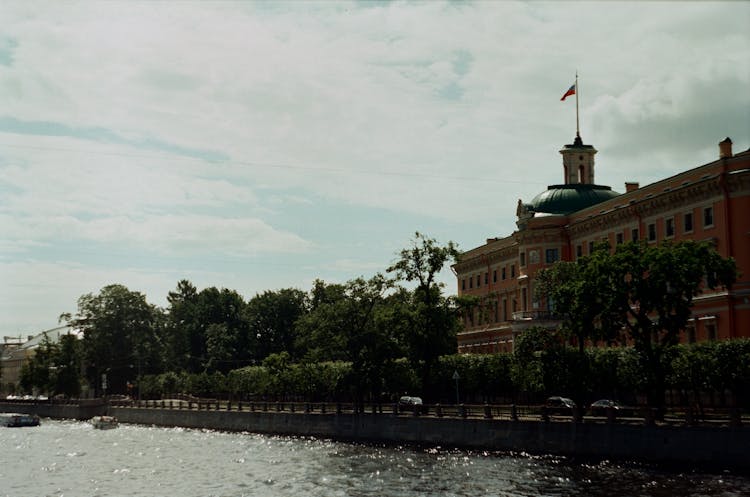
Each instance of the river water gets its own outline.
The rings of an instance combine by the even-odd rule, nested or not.
[[[750,478],[729,473],[677,473],[645,465],[613,463],[585,464],[562,458],[468,452],[463,450],[373,446],[302,438],[264,436],[255,434],[126,425],[108,431],[94,430],[88,423],[42,419],[42,426],[30,428],[0,428],[0,497],[165,497],[221,497],[264,496],[276,497],[347,496],[409,497],[418,496],[588,496],[750,496]]]

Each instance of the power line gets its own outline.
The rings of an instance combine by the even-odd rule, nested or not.
[[[221,160],[180,155],[156,155],[83,149],[76,149],[61,147],[53,147],[0,143],[0,146],[24,149],[67,152],[96,155],[103,155],[168,161],[172,162],[181,161],[188,161],[230,166],[247,166],[274,169],[282,169],[320,173],[342,173],[381,176],[422,178],[468,182],[495,183],[506,183],[536,185],[546,186],[546,183],[535,181],[527,181],[516,179],[502,178],[439,175],[430,173],[419,173],[399,171],[375,171],[356,169],[349,169],[330,167],[318,167],[306,165],[235,160]]]

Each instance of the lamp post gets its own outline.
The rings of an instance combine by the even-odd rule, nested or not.
[[[459,381],[460,377],[457,371],[456,369],[452,377],[454,381],[455,379],[456,389],[456,405],[460,404],[459,399]]]

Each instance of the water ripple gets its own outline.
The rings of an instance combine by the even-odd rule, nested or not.
[[[609,461],[578,463],[564,458],[523,454],[499,454],[486,451],[463,451],[437,447],[425,449],[338,443],[306,437],[270,437],[247,433],[227,433],[205,430],[122,425],[116,430],[96,431],[86,423],[44,420],[41,427],[0,431],[0,497],[24,497],[41,495],[86,497],[127,495],[137,497],[176,495],[187,497],[235,497],[248,496],[295,497],[407,497],[424,496],[467,497],[493,496],[506,497],[549,496],[628,496],[665,497],[671,495],[691,497],[730,497],[750,494],[750,478],[727,473],[719,475],[694,473],[685,474],[663,471],[646,465],[613,463]]]

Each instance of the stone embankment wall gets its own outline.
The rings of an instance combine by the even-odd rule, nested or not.
[[[363,441],[468,448],[493,451],[510,451],[600,459],[644,461],[674,464],[685,467],[750,470],[750,426],[669,426],[592,422],[510,420],[445,418],[387,414],[345,413],[337,414],[164,409],[160,408],[109,407],[108,414],[116,416],[121,422],[164,426],[174,426],[299,436],[309,436],[349,441]],[[0,411],[33,412],[43,416],[82,419],[104,412],[105,406],[83,406],[78,410],[73,406],[43,405],[0,405]]]

